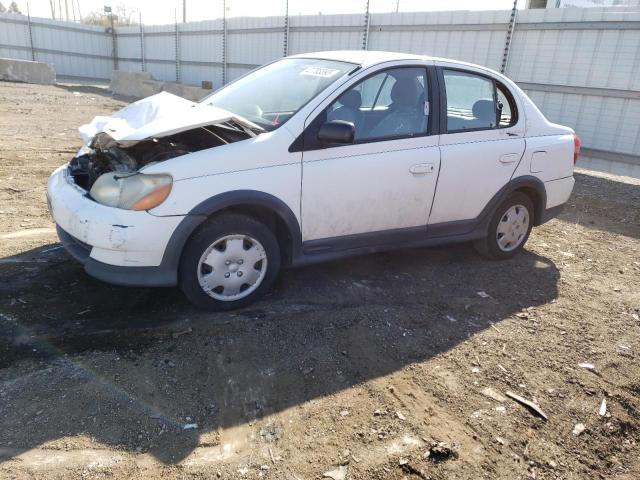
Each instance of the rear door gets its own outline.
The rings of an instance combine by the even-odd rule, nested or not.
[[[455,63],[450,66],[444,64],[438,68],[441,96],[446,114],[442,120],[442,133],[440,137],[441,165],[437,188],[429,220],[430,226],[457,221],[462,231],[454,232],[447,227],[447,233],[464,233],[465,224],[470,226],[494,195],[510,180],[525,151],[524,128],[524,119],[518,117],[518,111],[515,99],[508,89],[497,80],[479,71],[459,68]]]

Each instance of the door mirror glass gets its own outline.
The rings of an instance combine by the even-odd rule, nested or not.
[[[318,139],[324,143],[341,144],[351,144],[354,142],[355,134],[355,127],[353,123],[341,120],[332,120],[334,121],[325,122],[320,128],[318,132]]]

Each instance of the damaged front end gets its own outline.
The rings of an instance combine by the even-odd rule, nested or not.
[[[217,108],[188,101],[176,96],[163,92],[127,106],[110,117],[97,117],[90,123],[78,129],[86,143],[69,164],[69,173],[76,185],[87,191],[92,199],[102,204],[119,208],[138,210],[152,208],[164,200],[170,192],[172,180],[169,175],[145,175],[141,170],[146,166],[199,151],[232,143],[254,137],[265,130],[243,118]]]
[[[89,191],[100,176],[106,173],[113,172],[120,174],[133,174],[148,165],[202,150],[219,146],[250,138],[252,133],[226,122],[225,124],[201,127],[164,137],[147,139],[140,141],[116,141],[106,132],[97,133],[89,145],[82,148],[69,164],[69,172],[78,186]]]

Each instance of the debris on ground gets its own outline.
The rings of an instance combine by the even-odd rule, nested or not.
[[[334,469],[323,473],[323,478],[329,478],[333,480],[345,480],[347,473],[348,469],[346,465],[340,465]]]
[[[585,362],[583,362],[578,364],[579,367],[582,368],[590,370],[595,370],[595,365],[591,363]]]
[[[426,480],[429,478],[426,473],[421,470],[410,463],[409,459],[405,458],[400,458],[398,463],[401,469],[406,473],[410,475],[414,475],[424,480]]]
[[[585,431],[586,427],[585,426],[583,423],[577,423],[574,427],[573,431],[573,435],[577,436],[581,434]]]
[[[458,458],[458,453],[456,449],[446,442],[433,442],[430,447],[425,453],[424,457],[430,461],[436,463],[443,462],[450,459],[454,459]]]
[[[537,404],[526,399],[514,393],[508,391],[504,393],[509,397],[527,407],[545,420],[549,420],[547,416]]]
[[[601,416],[605,416],[607,411],[607,403],[605,398],[603,398],[599,409],[599,415]]]
[[[482,389],[481,393],[486,396],[490,398],[499,402],[503,403],[506,401],[506,397],[499,392],[494,389],[490,387],[485,387],[487,388]]]
[[[268,443],[272,443],[276,441],[281,439],[283,434],[283,430],[281,426],[276,424],[270,424],[261,428],[259,432],[260,436],[263,437],[264,441]]]

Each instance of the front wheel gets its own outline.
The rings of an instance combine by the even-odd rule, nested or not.
[[[251,303],[267,292],[276,278],[280,267],[280,252],[278,243],[272,231],[266,226],[253,218],[237,214],[228,214],[208,220],[194,235],[187,244],[183,253],[180,266],[180,287],[190,301],[201,308],[209,310],[229,310],[241,307]]]
[[[515,192],[508,196],[506,200],[500,204],[494,213],[489,224],[487,237],[474,242],[475,249],[484,256],[491,259],[504,259],[511,258],[521,250],[529,237],[533,224],[533,216],[534,212],[532,200],[525,194],[520,192]]]

